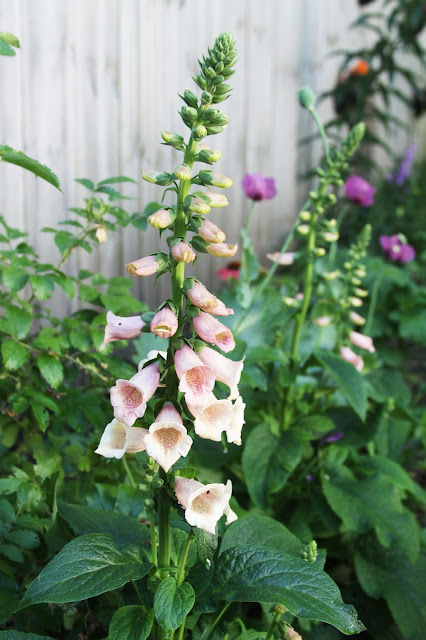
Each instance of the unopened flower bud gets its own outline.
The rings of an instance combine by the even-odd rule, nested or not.
[[[191,130],[191,134],[193,139],[198,141],[199,140],[203,139],[207,134],[207,130],[205,126],[201,124]]]
[[[365,324],[366,322],[365,318],[364,318],[356,312],[352,311],[349,316],[351,321],[356,324],[361,326]]]
[[[347,261],[343,265],[346,270],[350,270],[352,267],[351,263]]]
[[[195,157],[196,161],[204,162],[208,164],[213,164],[221,158],[221,154],[219,150],[212,150],[206,145],[198,144],[198,151]]]
[[[331,281],[337,278],[340,272],[337,269],[336,271],[330,272],[325,272],[324,271],[323,276],[327,281]]]
[[[171,174],[165,172],[161,172],[148,170],[142,172],[142,178],[146,181],[150,183],[156,184],[160,186],[165,186],[171,183]]]
[[[225,233],[218,227],[209,221],[207,220],[203,220],[198,232],[202,239],[208,242],[213,243],[223,243],[226,239]]]
[[[188,106],[183,106],[181,110],[181,115],[186,125],[187,124],[193,122],[197,119],[198,115],[198,111],[196,108]]]
[[[355,331],[352,331],[349,336],[350,340],[353,344],[359,348],[366,350],[372,353],[376,351],[371,337],[361,334]]]
[[[134,261],[126,265],[126,269],[131,275],[136,276],[147,276],[152,275],[160,269],[164,267],[167,262],[167,256],[161,253],[160,254],[147,256]]]
[[[201,181],[205,184],[209,184],[216,187],[222,188],[226,188],[230,187],[233,183],[231,179],[224,175],[220,173],[206,170],[199,171],[199,177]]]
[[[356,307],[361,307],[363,303],[361,299],[356,297],[350,297],[349,300],[351,306]]]
[[[141,483],[143,484],[138,484],[138,486],[137,488],[143,493],[147,493],[149,490],[149,488],[147,484]]]
[[[315,249],[314,252],[315,257],[322,257],[326,255],[326,250],[323,248],[321,247],[319,247]]]
[[[167,131],[161,131],[161,136],[165,143],[179,150],[184,150],[185,146],[184,139],[181,135],[171,132]]]
[[[148,217],[148,223],[153,227],[159,229],[163,229],[168,227],[173,221],[174,215],[173,218],[170,214],[170,210],[164,209],[160,209]]]
[[[283,301],[286,306],[292,307],[297,306],[297,301],[293,298],[289,297],[285,297],[284,296]]]
[[[361,279],[354,277],[352,278],[351,279],[351,283],[356,286],[360,285],[361,283]]]
[[[192,248],[187,243],[183,241],[179,241],[178,243],[172,246],[171,251],[174,259],[178,262],[187,263],[192,262],[196,259],[196,255]]]
[[[153,509],[155,505],[155,501],[149,498],[144,501],[144,505],[147,511],[149,511]]]
[[[229,204],[227,199],[225,195],[212,192],[207,191],[209,192],[204,192],[204,195],[208,197],[209,199],[209,203],[208,203],[211,208],[221,208],[226,206]]]
[[[297,228],[297,232],[301,235],[307,235],[309,232],[309,226],[307,225],[299,225]]]
[[[314,324],[321,327],[325,327],[331,324],[331,318],[328,316],[320,316],[313,320]]]
[[[182,164],[176,168],[174,172],[174,174],[178,180],[182,181],[186,181],[191,180],[191,171],[189,167],[185,164]]]
[[[337,220],[335,219],[330,219],[327,223],[329,227],[330,228],[334,228],[337,224]]]
[[[98,226],[96,230],[95,235],[99,243],[103,243],[107,242],[107,231],[106,227],[102,225],[98,225]]]
[[[192,91],[186,90],[184,92],[183,98],[188,106],[195,108],[197,107],[198,103],[198,98]]]
[[[285,640],[303,640],[302,636],[290,626],[286,626],[285,634],[284,636]]]
[[[367,297],[368,295],[368,291],[360,288],[356,288],[354,291],[355,295],[361,298],[363,297]]]
[[[311,213],[308,211],[302,211],[299,216],[301,220],[306,221],[310,221],[311,219]]]
[[[360,278],[364,278],[366,275],[366,270],[363,268],[359,268],[354,271],[354,272],[356,276]]]
[[[152,482],[151,487],[155,490],[159,489],[163,486],[164,482],[161,478],[155,478]]]
[[[193,197],[189,209],[193,212],[199,215],[205,215],[209,213],[210,211],[210,206],[205,201],[200,198],[196,197]]]
[[[203,105],[207,105],[211,104],[213,98],[212,94],[204,90],[201,96],[201,102]]]
[[[335,231],[336,232],[327,231],[322,234],[322,235],[325,241],[331,243],[337,241],[339,237],[339,232]]]
[[[304,87],[298,91],[299,104],[304,108],[309,109],[313,107],[316,99],[315,95],[310,87]]]
[[[167,338],[173,336],[176,332],[178,328],[178,316],[166,305],[155,314],[150,323],[150,329],[152,333],[162,338]]]
[[[211,243],[206,246],[206,249],[209,254],[218,257],[231,257],[235,255],[238,250],[238,245],[232,245],[228,243]]]

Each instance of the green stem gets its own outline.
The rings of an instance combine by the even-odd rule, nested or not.
[[[245,281],[247,278],[247,258],[246,254],[248,249],[245,247],[244,236],[243,237],[243,244],[241,262],[241,276]],[[252,201],[249,209],[246,221],[244,226],[244,230],[247,236],[248,235],[253,215],[254,209],[256,202]]]
[[[249,229],[251,225],[254,209],[256,203],[257,202],[253,200],[249,208],[249,209],[245,225],[244,224],[244,228],[248,234],[249,230]]]
[[[185,567],[190,546],[192,540],[194,536],[191,529],[187,538],[186,544],[183,550],[180,561],[179,570],[176,578],[177,586],[180,586],[183,581],[184,577]]]
[[[159,473],[160,478],[165,482],[161,489],[159,489],[158,510],[158,537],[159,543],[158,562],[160,578],[163,579],[167,578],[169,574],[168,568],[170,564],[170,500],[165,485],[167,481],[167,474],[161,467]]]
[[[131,580],[131,582],[137,594],[141,604],[142,604],[145,609],[145,604],[138,586],[137,585],[135,580]]]
[[[136,481],[135,481],[130,469],[127,461],[124,455],[122,458],[123,465],[125,469],[126,473],[132,487],[135,488],[137,485]]]
[[[154,510],[152,509],[150,513],[150,522],[151,540],[151,544],[153,564],[157,565],[158,567],[157,546],[157,536],[156,531],[154,514]]]
[[[382,280],[382,276],[379,276],[376,280],[373,286],[369,310],[365,327],[365,331],[366,335],[370,335],[376,307],[377,306],[377,302],[380,285]]]
[[[330,159],[329,145],[326,133],[323,125],[313,105],[307,109],[314,120],[316,124],[321,137],[324,149],[325,155],[328,162]]]
[[[219,613],[217,617],[215,619],[204,631],[199,640],[207,640],[213,630],[224,614],[230,605],[232,603],[228,601]]]
[[[276,608],[269,628],[266,636],[265,640],[269,640],[272,638],[273,632],[284,611],[284,608],[280,609]]]

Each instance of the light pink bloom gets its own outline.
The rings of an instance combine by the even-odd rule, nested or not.
[[[194,282],[194,285],[187,292],[188,297],[193,304],[201,309],[214,315],[225,316],[234,314],[233,310],[225,307],[224,303],[217,298],[207,290],[207,289],[202,283]]]
[[[211,255],[218,257],[232,257],[237,253],[238,249],[238,245],[232,245],[228,243],[211,243],[206,246],[206,251]]]
[[[367,350],[372,353],[376,352],[373,343],[372,338],[359,333],[354,331],[352,331],[349,336],[352,343],[356,346],[362,349]]]
[[[172,219],[168,209],[160,209],[148,217],[148,223],[153,227],[159,229],[163,229],[168,227],[172,223]]]
[[[194,423],[194,427],[196,434],[203,438],[219,442],[221,441],[222,432],[226,432],[227,441],[241,446],[241,432],[244,422],[244,410],[245,406],[240,396],[234,404],[229,398],[224,400],[218,400],[213,397],[211,403],[204,407],[199,411],[195,408],[196,417]],[[191,413],[194,409],[190,406]]]
[[[151,424],[148,435],[145,438],[145,445],[148,455],[152,458],[167,472],[178,459],[187,455],[192,444],[192,438],[188,436],[180,415],[174,407],[172,403],[167,402],[157,416],[155,423]]]
[[[176,261],[184,263],[188,263],[194,261],[196,257],[196,255],[192,248],[184,241],[180,241],[180,242],[172,246],[171,251],[173,256]]]
[[[232,489],[232,484],[229,479],[226,485],[217,483],[209,484],[205,485],[195,480],[177,476],[175,482],[174,491],[179,502],[185,510],[185,518],[188,523],[214,535],[216,531],[216,524],[224,513],[227,517],[226,525],[236,520],[238,516],[229,508],[229,501],[231,497]]]
[[[353,364],[358,371],[362,371],[364,366],[364,362],[362,357],[356,354],[348,347],[341,347],[340,351],[340,355],[344,360]]]
[[[186,344],[175,352],[174,360],[176,373],[180,381],[179,386],[179,390],[185,394],[185,399],[187,403],[197,406],[204,405],[210,400],[212,390],[215,383],[215,378],[210,368],[206,366],[193,350]]]
[[[278,260],[279,265],[284,266],[288,266],[294,263],[295,252],[290,252],[284,253],[280,256],[279,252],[274,253],[270,253],[266,254],[266,257],[273,262],[277,262]]]
[[[128,273],[134,276],[148,276],[152,275],[157,272],[160,266],[156,259],[156,255],[144,257],[125,265]]]
[[[331,318],[327,316],[320,316],[322,317],[318,317],[312,321],[318,326],[323,327],[329,326],[331,322]]]
[[[178,316],[171,310],[169,306],[163,306],[155,315],[151,320],[150,327],[151,332],[162,338],[167,338],[174,335],[178,328]]]
[[[115,418],[129,427],[133,425],[137,418],[142,417],[145,413],[148,400],[153,396],[159,384],[160,376],[158,363],[155,362],[142,369],[129,380],[118,379],[114,387],[110,390],[111,403],[114,409],[114,414]]]
[[[144,439],[148,433],[147,429],[135,427],[129,427],[114,418],[111,423],[106,426],[97,449],[94,452],[107,458],[115,458],[119,459],[123,457],[124,453],[135,453],[145,450]]]
[[[215,243],[223,243],[226,239],[225,233],[218,227],[214,224],[207,220],[203,220],[200,228],[198,232],[202,239],[208,242]]]
[[[235,348],[235,342],[231,330],[210,315],[202,311],[201,311],[199,315],[193,319],[193,324],[196,331],[200,338],[212,344],[220,347],[223,351],[228,352]]]
[[[113,312],[108,311],[106,316],[107,322],[105,329],[104,339],[99,350],[103,350],[108,343],[118,340],[121,340],[133,338],[139,335],[144,324],[140,316],[124,317],[116,316]]]
[[[204,364],[212,370],[216,380],[225,384],[230,388],[230,399],[235,399],[239,396],[238,386],[243,368],[243,360],[239,361],[233,361],[207,346],[201,349],[198,353],[198,355]]]
[[[366,321],[362,316],[357,313],[353,311],[351,311],[349,316],[351,321],[356,324],[359,325],[364,325]]]

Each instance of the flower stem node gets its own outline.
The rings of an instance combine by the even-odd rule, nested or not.
[[[314,93],[310,87],[304,87],[298,91],[299,104],[303,108],[307,109],[311,109],[315,106],[316,97]]]

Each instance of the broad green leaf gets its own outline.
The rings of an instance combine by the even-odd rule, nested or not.
[[[194,531],[198,553],[200,559],[203,564],[208,568],[212,565],[214,556],[218,545],[218,536],[204,531],[195,526],[193,530]]]
[[[91,180],[84,178],[80,178],[82,179],[75,179],[75,181],[85,187],[91,191],[93,191],[95,187],[95,184]]]
[[[337,586],[329,576],[316,565],[295,557],[287,553],[255,546],[244,546],[230,549],[220,555],[212,582],[212,596],[229,601],[250,602],[280,602],[296,617],[322,621],[332,625],[347,635],[363,632],[364,627],[358,618],[356,610],[350,605],[344,604]]]
[[[137,184],[137,181],[129,177],[123,176],[115,176],[117,177],[113,177],[105,179],[97,183],[97,186],[112,184],[128,182],[132,183]]]
[[[424,640],[424,621],[426,617],[426,556],[424,552],[416,563],[411,563],[404,553],[397,549],[385,550],[376,543],[366,544],[355,553],[355,570],[362,587],[369,596],[376,599],[384,598],[394,619],[399,627],[404,637],[410,640]]]
[[[247,352],[245,363],[247,364],[254,363],[258,363],[279,362],[283,364],[288,364],[288,358],[284,351],[277,348],[271,347],[266,345],[264,346],[256,346],[252,348],[248,347]]]
[[[174,577],[168,577],[161,582],[155,594],[154,601],[154,608],[155,618],[161,627],[168,633],[177,629],[181,624],[194,605],[195,599],[195,594],[191,585],[185,582],[178,586]]]
[[[179,528],[171,527],[171,559],[174,564],[178,566],[188,538],[188,533]],[[196,562],[197,558],[197,550],[195,540],[191,540],[186,562],[185,565],[188,568],[192,567]]]
[[[24,269],[13,266],[9,267],[4,267],[2,270],[2,276],[3,282],[6,287],[12,291],[19,291],[24,287],[28,280],[29,276],[26,270]]]
[[[60,252],[62,256],[67,249],[77,246],[78,241],[76,237],[71,233],[67,231],[60,231],[55,233],[54,241]]]
[[[26,530],[13,530],[6,535],[8,542],[15,544],[25,549],[30,549],[38,547],[40,543],[40,541],[37,535],[34,531]]]
[[[8,630],[4,631],[0,631],[0,640],[54,640],[49,636],[41,636],[37,634],[29,633],[22,632],[13,630]]]
[[[4,340],[1,345],[1,351],[5,367],[9,370],[15,370],[20,368],[25,362],[29,354],[28,349],[12,340]]]
[[[16,546],[12,544],[2,544],[0,547],[0,555],[2,554],[14,562],[20,563],[24,562],[24,557],[21,550]]]
[[[2,588],[0,585],[0,623],[1,625],[5,624],[14,612],[18,604],[19,600],[17,593],[8,589]],[[0,640],[3,638],[5,640],[6,636],[1,635],[8,632],[0,632]]]
[[[40,300],[45,300],[51,297],[55,287],[54,281],[51,276],[43,275],[30,275],[30,283],[34,293],[35,297]]]
[[[11,307],[6,310],[6,319],[7,319],[11,334],[19,339],[24,338],[30,330],[32,319],[31,315],[27,312],[17,307]]]
[[[128,581],[140,579],[149,571],[152,565],[139,562],[122,554],[115,545],[111,535],[96,533],[81,536],[67,544],[49,563],[29,586],[19,606],[19,610],[31,604],[44,603],[64,603],[83,600],[119,588]]]
[[[0,36],[0,55],[7,56],[11,57],[16,55],[16,53],[14,49]]]
[[[29,171],[48,182],[60,190],[60,183],[57,177],[47,166],[43,165],[36,160],[29,157],[21,151],[17,151],[5,145],[0,145],[0,158],[4,161],[15,164]]]
[[[246,275],[246,279],[250,282],[256,279],[259,273],[259,264],[258,260],[254,251],[252,239],[246,229],[242,227],[241,231],[242,243],[243,258],[243,262],[245,266]]]
[[[245,545],[261,546],[278,550],[300,557],[300,552],[304,549],[304,544],[282,524],[270,517],[255,514],[242,517],[227,527],[221,543],[220,554],[232,547],[239,547]]]
[[[116,512],[106,511],[92,507],[69,504],[58,499],[58,509],[59,513],[71,526],[77,535],[92,533],[102,532],[110,534],[117,545],[132,543],[138,543],[143,546],[150,541],[150,532],[148,528],[144,526],[136,519]]]
[[[319,434],[323,434],[333,430],[335,426],[332,420],[324,415],[316,414],[312,414],[303,417],[297,420],[296,424],[292,424],[292,427],[296,432],[301,434],[304,439],[307,438],[309,439],[317,437]]]
[[[364,422],[366,415],[367,402],[366,399],[366,391],[363,377],[352,364],[345,361],[338,356],[332,353],[324,351],[321,351],[315,354],[316,358],[338,385],[340,391],[357,414]]]
[[[417,523],[413,514],[402,507],[399,493],[387,477],[376,475],[360,480],[347,473],[343,476],[343,471],[348,471],[343,468],[342,472],[334,471],[322,476],[322,486],[324,494],[331,508],[342,520],[346,529],[360,533],[366,533],[374,528],[379,541],[384,547],[404,549],[411,560],[415,561],[419,553],[419,532]]]
[[[20,47],[20,43],[18,37],[13,34],[9,32],[5,32],[1,31],[0,34],[0,39],[6,42],[10,45],[18,48]]]
[[[61,383],[63,379],[64,373],[63,368],[61,363],[57,357],[41,353],[37,358],[36,362],[40,372],[50,386],[54,388],[58,387]]]
[[[151,608],[148,612],[146,608],[140,605],[130,605],[122,607],[115,612],[112,618],[109,629],[108,640],[146,640],[150,634],[154,619],[154,612]]]
[[[4,499],[0,499],[0,520],[8,524],[12,522],[15,518],[15,511],[13,507],[8,500]]]

